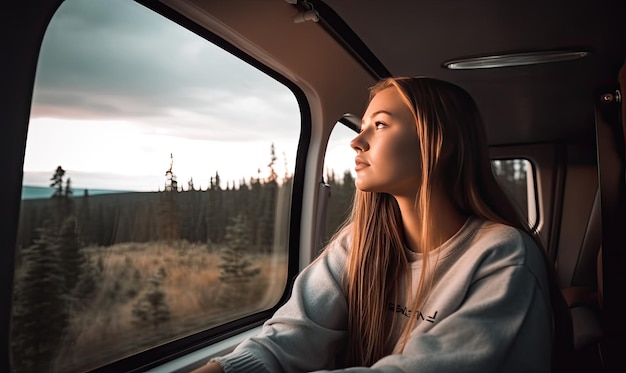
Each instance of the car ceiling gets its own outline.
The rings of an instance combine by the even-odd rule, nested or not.
[[[318,7],[323,19],[325,12],[336,13],[378,59],[391,75],[417,76],[425,74],[453,82],[467,89],[475,98],[482,112],[491,144],[532,143],[558,141],[578,142],[594,139],[594,99],[596,90],[614,86],[617,81],[617,73],[626,53],[626,26],[617,19],[626,20],[623,1],[484,1],[447,0],[381,1],[324,0],[310,2]],[[568,48],[582,48],[593,53],[581,60],[527,66],[474,70],[449,70],[441,67],[445,61],[470,56]]]
[[[502,145],[559,142],[595,144],[594,105],[600,89],[617,88],[617,75],[626,55],[626,28],[620,20],[626,13],[626,0],[584,0],[557,1],[447,0],[367,0],[239,0],[221,1],[183,0],[159,0],[168,6],[220,35],[252,55],[290,69],[319,90],[316,95],[330,100],[333,113],[345,108],[346,112],[361,116],[366,97],[366,88],[379,78],[387,75],[430,76],[450,81],[467,89],[474,97],[482,113],[490,145]],[[592,52],[582,60],[503,68],[471,70],[448,70],[441,66],[446,61],[469,56],[570,48],[579,48]],[[294,24],[293,18],[300,12],[312,9],[318,12],[320,21]],[[334,41],[339,41],[365,69],[359,72],[339,53]]]

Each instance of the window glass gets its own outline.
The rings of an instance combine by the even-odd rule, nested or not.
[[[533,165],[526,159],[497,159],[492,161],[492,168],[499,183],[528,219],[529,225],[534,228],[538,225],[538,207],[536,201],[536,186],[534,178]]]
[[[15,372],[77,372],[90,370],[128,356],[274,306],[284,293],[287,275],[288,225],[292,180],[301,121],[297,98],[286,86],[202,38],[132,1],[66,0],[51,21],[42,46],[35,83],[25,159],[11,326],[12,365]]]
[[[344,221],[348,218],[352,206],[355,189],[355,179],[356,177],[354,160],[355,154],[354,150],[350,146],[350,142],[358,133],[338,121],[334,127],[328,140],[324,166],[324,182],[330,187],[330,195],[327,207],[327,215],[325,231],[323,242],[326,243],[333,236]]]

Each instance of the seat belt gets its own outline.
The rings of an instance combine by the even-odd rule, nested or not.
[[[602,230],[602,262],[603,308],[601,319],[605,333],[605,338],[601,345],[601,353],[605,369],[602,372],[613,372],[622,371],[626,363],[623,345],[626,337],[626,319],[623,315],[622,306],[625,282],[623,275],[626,262],[626,237],[624,233],[626,226],[626,124],[623,119],[626,108],[622,95],[626,86],[626,60],[618,75],[619,85],[597,92],[595,108],[598,167],[600,187]]]
[[[624,160],[626,160],[626,101],[623,96],[623,93],[626,93],[626,58],[618,74],[619,89],[615,93],[615,100],[618,105],[621,105],[621,116],[619,119],[622,124],[622,131],[624,139]],[[626,171],[625,173],[625,178],[626,176]],[[625,184],[626,182],[626,177],[625,179]]]

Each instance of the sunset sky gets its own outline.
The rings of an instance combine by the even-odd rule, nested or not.
[[[279,175],[293,172],[300,124],[300,111],[294,95],[282,84],[202,38],[131,1],[68,0],[63,4],[53,18],[44,38],[36,78],[24,166],[24,185],[47,186],[56,167],[62,165],[75,188],[112,189],[145,191],[163,189],[165,172],[170,165],[170,153],[174,158],[174,171],[181,186],[192,177],[196,187],[206,188],[210,177],[219,171],[222,181],[248,179],[260,168],[266,176],[272,142],[276,149],[276,168]],[[328,162],[338,172],[353,168],[354,153],[347,144],[354,133],[341,129],[341,134],[334,134],[328,150]]]

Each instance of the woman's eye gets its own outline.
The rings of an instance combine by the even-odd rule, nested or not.
[[[385,123],[381,122],[376,122],[375,124],[375,128],[377,129],[381,129],[385,127],[386,125]]]

